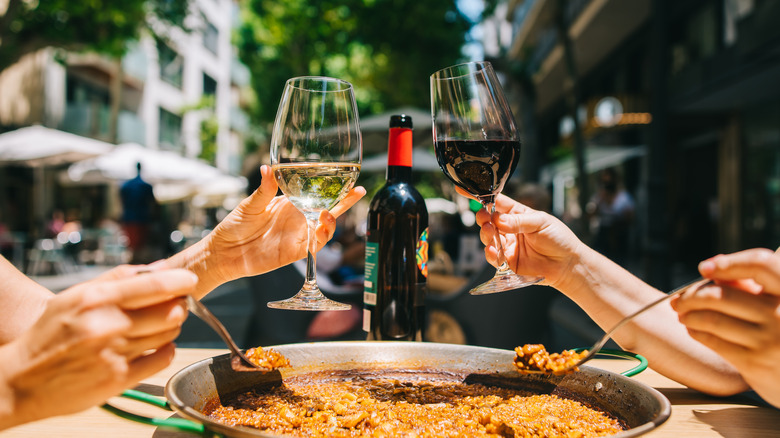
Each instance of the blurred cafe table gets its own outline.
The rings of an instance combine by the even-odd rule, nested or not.
[[[764,406],[750,397],[741,395],[727,398],[710,397],[689,389],[662,376],[650,368],[633,378],[659,390],[672,402],[672,416],[657,429],[642,436],[653,438],[664,437],[685,438],[728,437],[751,438],[774,437],[780,436],[780,410]],[[136,423],[119,417],[100,408],[96,407],[80,413],[48,419],[16,427],[0,433],[0,438],[55,437],[65,438],[104,437],[121,438],[125,437],[186,438],[195,435],[159,429],[154,426]],[[144,381],[137,389],[155,395],[162,395],[167,380],[177,371],[192,363],[214,356],[225,354],[228,350],[214,349],[178,349],[172,365]],[[111,403],[138,414],[165,418],[175,415],[171,412],[132,401],[114,398]],[[625,371],[627,362],[621,360],[595,359],[590,362],[590,366],[617,372]]]

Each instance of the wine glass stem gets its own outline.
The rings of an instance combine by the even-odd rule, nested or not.
[[[497,249],[497,275],[502,275],[511,272],[505,257],[504,251],[501,238],[499,233],[497,229],[494,224],[493,228],[494,232],[494,243]],[[492,222],[492,217],[495,212],[495,202],[485,202],[484,205],[485,209],[490,213]]]
[[[313,295],[320,293],[316,278],[316,234],[316,228],[319,222],[318,215],[313,218],[306,216],[307,226],[307,258],[306,279],[301,291]]]

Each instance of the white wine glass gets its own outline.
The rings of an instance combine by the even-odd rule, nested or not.
[[[489,213],[495,213],[495,200],[519,162],[521,145],[513,115],[494,70],[489,62],[469,62],[448,67],[434,73],[430,78],[433,131],[436,158],[443,172],[454,184],[478,200]],[[495,231],[494,240],[498,253],[497,272],[492,279],[472,289],[470,293],[476,295],[512,290],[537,283],[544,278],[522,276],[513,272],[507,264],[500,235]]]
[[[360,172],[362,153],[362,141],[353,89],[349,82],[333,78],[308,76],[289,79],[286,83],[274,124],[270,150],[272,168],[280,189],[296,208],[305,216],[308,229],[306,279],[300,291],[292,298],[268,303],[268,307],[293,310],[349,310],[351,305],[330,300],[322,294],[316,280],[316,241],[315,232],[322,210],[332,210],[353,187]]]

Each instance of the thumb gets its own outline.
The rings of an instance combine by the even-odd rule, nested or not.
[[[249,214],[258,214],[263,212],[267,206],[276,195],[278,188],[274,174],[270,167],[266,165],[261,165],[261,184],[247,199],[242,202],[245,212]]]

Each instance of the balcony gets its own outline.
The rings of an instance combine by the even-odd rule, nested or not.
[[[780,98],[780,90],[776,87],[777,79],[780,74],[780,28],[775,24],[780,13],[780,2],[763,2],[736,20],[736,31],[731,45],[722,46],[716,43],[725,37],[715,22],[704,28],[707,32],[687,30],[686,34],[695,37],[675,42],[670,49],[673,57],[677,62],[669,82],[671,108],[674,113],[697,112],[701,113],[730,112],[737,106],[743,108]],[[701,22],[693,14],[685,24],[691,28],[697,23],[701,29]],[[708,52],[701,49],[702,45],[716,48]]]
[[[75,134],[105,141],[109,141],[109,124],[110,114],[109,107],[106,105],[87,103],[67,103],[65,114],[59,128],[60,129]]]
[[[605,58],[626,38],[640,27],[650,16],[651,0],[580,0],[569,2],[564,14],[566,22],[570,23],[568,27],[579,75],[585,75]],[[530,63],[536,68],[532,79],[536,85],[538,110],[544,111],[556,102],[570,86],[564,60],[563,44],[557,38],[555,27],[557,0],[536,0],[522,13],[517,13],[515,19],[523,21],[514,25],[517,30],[509,55],[510,58]]]

